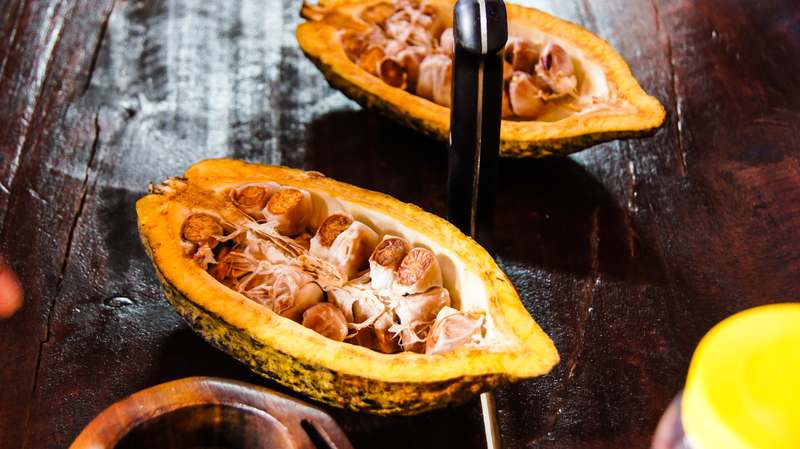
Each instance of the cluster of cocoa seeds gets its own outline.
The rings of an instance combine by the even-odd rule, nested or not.
[[[451,99],[453,47],[453,28],[444,28],[435,8],[415,0],[399,0],[393,3],[378,3],[365,8],[358,17],[369,25],[366,31],[346,30],[339,36],[347,57],[364,70],[393,87],[402,89],[449,108]],[[544,43],[518,37],[511,37],[506,46],[504,54],[502,115],[504,119],[533,120],[540,116],[548,103],[566,97],[576,97],[578,84],[572,60],[563,47],[553,42]]]
[[[412,245],[401,236],[379,233],[370,226],[343,212],[331,213],[315,226],[312,196],[308,191],[271,182],[244,184],[229,190],[226,202],[241,214],[242,220],[226,221],[214,213],[198,212],[187,216],[182,228],[182,240],[188,254],[219,282],[254,301],[331,339],[356,344],[386,353],[405,351],[433,354],[451,351],[462,346],[479,344],[486,331],[485,315],[481,312],[462,312],[453,307],[449,290],[444,285],[441,267],[435,254],[428,248]]]

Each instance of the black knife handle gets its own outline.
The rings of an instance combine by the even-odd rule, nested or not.
[[[507,22],[505,6],[502,0],[458,0],[454,9],[454,39],[455,43],[453,69],[448,178],[448,219],[464,233],[470,235],[487,248],[491,247],[489,236],[492,226],[499,146],[502,103],[502,52],[507,40]]]

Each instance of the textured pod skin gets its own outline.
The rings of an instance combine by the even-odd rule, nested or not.
[[[584,55],[602,66],[606,79],[615,93],[629,102],[636,110],[598,112],[582,116],[573,116],[553,122],[503,120],[501,128],[501,155],[508,157],[539,157],[567,154],[601,142],[615,139],[650,135],[664,122],[665,111],[659,101],[642,90],[624,60],[607,42],[574,24],[549,15],[536,9],[506,4],[510,33],[516,27],[535,29],[580,48]],[[449,109],[400,89],[389,86],[376,77],[370,75],[350,61],[340,45],[336,33],[343,29],[358,29],[361,25],[348,14],[386,0],[320,0],[317,6],[304,5],[300,15],[308,20],[297,27],[296,34],[301,49],[318,68],[332,86],[363,106],[377,111],[409,127],[441,140],[448,139],[450,114]],[[440,13],[449,14],[455,1],[451,0],[428,0]]]
[[[510,282],[482,248],[445,221],[414,206],[381,194],[334,181],[312,172],[226,160],[209,160],[190,167],[183,178],[174,178],[179,190],[158,188],[137,202],[140,235],[169,302],[194,330],[210,343],[247,365],[253,370],[315,400],[343,408],[379,414],[414,414],[466,401],[478,394],[506,382],[545,375],[558,361],[558,355],[552,342],[525,310]],[[442,355],[384,354],[354,345],[333,341],[280,316],[222,285],[184,254],[180,244],[180,224],[190,213],[217,208],[210,194],[241,183],[267,180],[294,186],[381,212],[409,228],[420,231],[455,254],[469,270],[475,269],[489,292],[488,307],[498,329],[513,342],[509,347],[493,352],[465,349]]]

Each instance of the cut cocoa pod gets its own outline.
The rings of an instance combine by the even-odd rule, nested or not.
[[[363,106],[384,114],[410,127],[442,140],[449,136],[449,80],[443,75],[450,72],[444,59],[425,61],[433,56],[451,57],[452,0],[430,0],[423,2],[372,0],[319,0],[316,4],[304,3],[300,15],[307,20],[296,28],[296,36],[302,50],[320,70],[329,83]],[[640,87],[624,60],[607,42],[578,26],[535,9],[507,3],[508,29],[511,43],[509,61],[515,63],[515,69],[543,78],[550,90],[547,103],[538,114],[510,115],[511,108],[506,108],[501,127],[501,155],[513,157],[536,157],[573,152],[606,140],[647,135],[662,125],[665,115],[663,106]],[[387,39],[428,49],[428,55],[421,62],[418,82],[413,83],[409,75],[403,84],[397,76],[386,77],[390,82],[383,82],[378,75],[380,62],[388,55],[383,49]],[[374,44],[367,50],[361,49],[354,35],[364,36],[370,33]],[[385,68],[396,69],[396,64],[392,63]]]
[[[339,407],[380,414],[415,414],[469,400],[479,393],[510,381],[543,376],[559,361],[554,345],[528,313],[508,279],[482,247],[441,218],[393,198],[326,178],[318,173],[221,159],[196,163],[181,176],[166,181],[136,203],[140,235],[164,289],[164,295],[189,326],[209,342],[265,376],[317,400]],[[343,279],[335,265],[311,253],[292,236],[284,234],[270,219],[252,220],[231,197],[230,191],[249,184],[273,182],[281,188],[268,201],[267,212],[281,212],[268,204],[285,191],[306,192],[314,215],[344,214],[360,225],[389,241],[394,236],[401,241],[399,254],[364,251],[385,267],[394,266],[407,295],[372,288],[369,271],[355,273],[353,279]],[[481,334],[451,351],[441,351],[442,339],[429,343],[437,312],[447,305],[455,310],[484,315]],[[184,248],[189,244],[207,248],[216,241],[216,250],[207,249],[214,262],[204,264]],[[231,266],[217,273],[215,267],[223,262]],[[313,224],[306,224],[309,233],[318,233]],[[433,354],[421,353],[431,344]],[[335,243],[347,231],[334,236]]]

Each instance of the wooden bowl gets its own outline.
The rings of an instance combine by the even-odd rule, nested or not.
[[[265,388],[234,381],[207,377],[192,377],[166,383],[140,391],[110,406],[101,413],[84,429],[73,443],[70,449],[141,449],[148,448],[171,449],[250,449],[265,448],[308,449],[353,449],[348,439],[331,417],[321,410]]]

